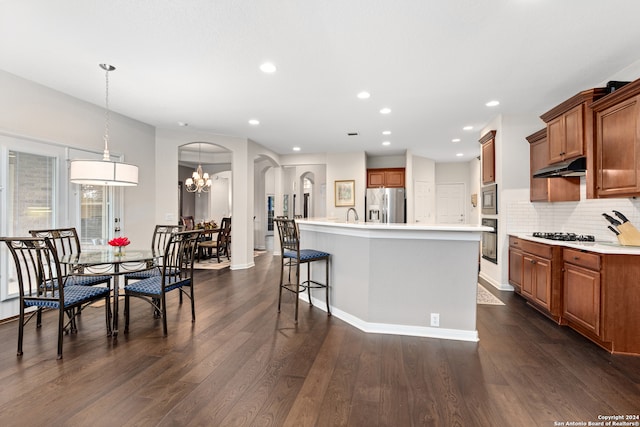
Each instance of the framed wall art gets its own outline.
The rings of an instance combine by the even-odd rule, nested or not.
[[[355,206],[355,180],[335,180],[335,207],[346,207]]]

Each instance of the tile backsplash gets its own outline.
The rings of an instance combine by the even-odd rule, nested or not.
[[[509,196],[504,198],[506,215],[500,215],[508,233],[531,233],[535,231],[546,232],[567,232],[594,235],[597,241],[616,241],[616,236],[606,227],[610,224],[602,215],[603,211],[615,217],[611,210],[616,210],[624,214],[630,222],[640,229],[640,199],[629,198],[619,199],[586,199],[584,181],[581,190],[581,202],[558,202],[552,203],[540,202],[532,203],[528,201],[517,200],[517,196],[509,200]]]

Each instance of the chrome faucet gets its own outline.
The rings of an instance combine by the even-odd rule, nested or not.
[[[346,221],[348,224],[349,220],[349,215],[352,210],[354,214],[354,220],[357,222],[359,219],[357,212],[355,209],[355,208],[352,207],[348,209],[346,216]]]

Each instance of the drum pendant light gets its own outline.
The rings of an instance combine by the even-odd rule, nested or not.
[[[69,172],[70,182],[78,184],[83,184],[113,186],[136,186],[138,183],[138,166],[112,161],[110,158],[108,147],[110,118],[109,101],[109,72],[115,70],[114,66],[106,64],[98,64],[105,72],[106,88],[105,107],[105,120],[104,151],[102,160],[71,160]]]

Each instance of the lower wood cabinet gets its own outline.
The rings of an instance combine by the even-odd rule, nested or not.
[[[564,249],[563,254],[564,259],[563,320],[573,326],[598,338],[601,338],[601,289],[600,254],[587,253],[571,249]]]
[[[561,288],[562,284],[561,269],[561,247],[528,241],[510,235],[509,242],[509,281],[520,295],[529,301],[531,305],[555,321],[560,322],[561,316]]]
[[[522,295],[528,298],[541,307],[548,311],[551,311],[551,305],[552,267],[551,260],[528,254],[523,254],[523,272]]]
[[[509,235],[509,282],[515,289],[532,307],[561,324],[573,329],[611,353],[640,356],[640,255],[602,253],[565,246],[561,243],[548,245]]]
[[[521,293],[523,278],[523,261],[524,255],[519,246],[519,239],[511,237],[509,239],[510,248],[509,246],[509,282],[514,288],[516,293]]]

